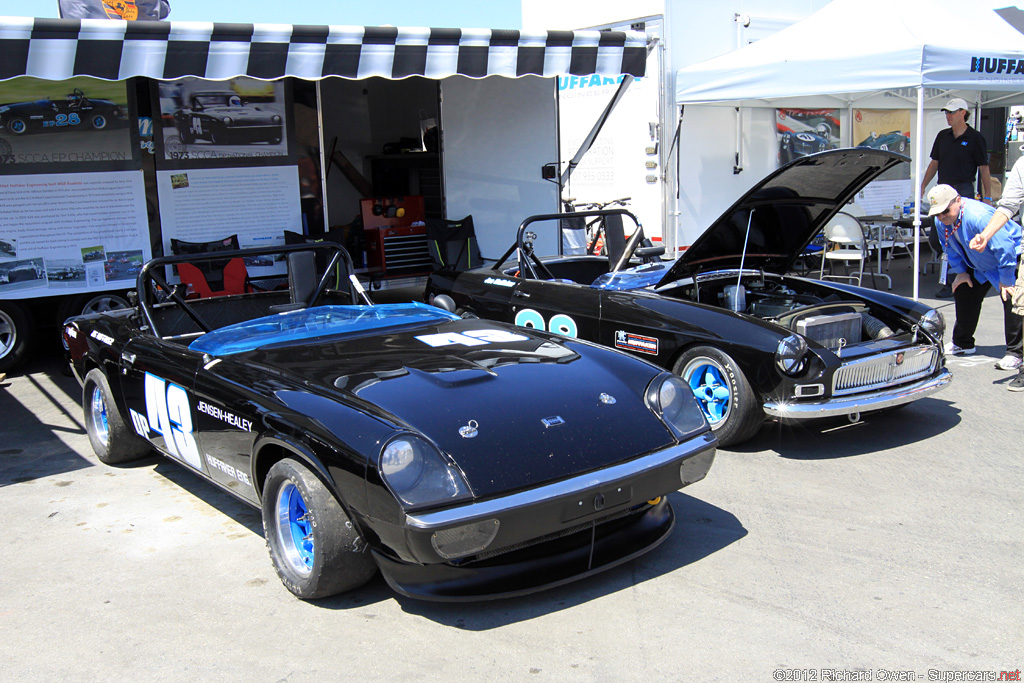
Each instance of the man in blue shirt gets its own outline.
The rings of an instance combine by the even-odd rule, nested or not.
[[[946,353],[952,355],[970,355],[976,352],[974,335],[980,315],[983,300],[993,286],[998,288],[1003,306],[1006,356],[1014,358],[1019,366],[1024,342],[1024,330],[1022,317],[1012,312],[1011,296],[1016,278],[1018,256],[1021,250],[1021,226],[1011,220],[989,239],[986,247],[980,252],[969,247],[973,238],[984,231],[995,212],[994,208],[980,201],[961,197],[952,186],[939,184],[928,192],[929,216],[936,217],[936,229],[942,231],[947,246],[948,268],[955,276],[952,286],[956,315],[951,341],[946,346]]]

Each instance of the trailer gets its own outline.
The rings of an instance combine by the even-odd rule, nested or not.
[[[0,312],[0,371],[9,371],[27,358],[36,331],[56,325],[72,314],[125,305],[144,261],[176,251],[274,245],[291,240],[328,239],[345,244],[371,288],[419,282],[433,268],[424,224],[472,217],[482,254],[500,255],[524,216],[558,210],[559,188],[542,169],[560,164],[557,113],[558,79],[643,77],[647,38],[639,32],[547,31],[68,20],[1,17],[0,22]],[[246,264],[248,278],[272,280],[281,266],[267,259]],[[545,235],[536,245],[540,254],[559,250],[557,238]]]
[[[646,234],[662,241],[669,256],[685,250],[733,201],[778,164],[774,137],[766,111],[716,107],[687,107],[685,111],[675,105],[676,72],[683,67],[732,50],[775,33],[825,6],[830,0],[748,0],[737,7],[718,3],[698,3],[691,0],[640,0],[628,4],[589,0],[567,0],[557,3],[523,0],[523,27],[644,31],[650,48],[645,76],[634,81],[620,96],[620,103],[603,118],[601,129],[565,183],[563,198],[586,204],[628,197],[628,208],[642,220]],[[560,80],[559,103],[563,164],[574,157],[594,116],[619,89],[620,82],[600,79],[569,79]]]

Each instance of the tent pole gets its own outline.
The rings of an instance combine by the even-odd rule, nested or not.
[[[921,185],[921,165],[920,160],[923,153],[924,127],[924,89],[923,84],[917,87],[917,101],[915,147],[915,151],[913,163],[914,201],[914,215],[913,219],[914,241],[914,273],[912,297],[915,301],[919,300],[920,249],[921,233],[921,208],[922,204]]]

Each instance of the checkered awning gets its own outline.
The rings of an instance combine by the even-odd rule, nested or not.
[[[217,80],[246,76],[268,80],[286,77],[317,80],[331,75],[355,80],[374,76],[397,79],[418,75],[438,79],[454,75],[473,77],[538,75],[548,77],[566,75],[643,76],[647,52],[643,32],[565,31],[528,32],[513,30],[239,24],[55,19],[0,17],[0,80],[26,75],[55,81],[81,75],[116,81],[137,76],[168,80],[188,76]]]

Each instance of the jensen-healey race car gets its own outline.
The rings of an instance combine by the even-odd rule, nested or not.
[[[424,296],[448,295],[461,314],[504,321],[590,340],[646,358],[682,377],[692,389],[723,446],[737,444],[753,436],[766,418],[795,419],[845,415],[858,420],[861,413],[889,408],[917,400],[943,388],[951,379],[942,351],[943,318],[927,305],[884,292],[787,274],[821,228],[872,179],[907,158],[888,152],[863,148],[834,150],[798,159],[765,177],[716,221],[674,263],[657,260],[639,228],[625,241],[622,210],[593,212],[601,218],[618,217],[621,246],[604,257],[581,255],[538,258],[530,246],[542,226],[567,227],[588,212],[530,217],[520,226],[514,246],[494,265],[463,272],[441,271],[430,276]]]
[[[62,100],[46,99],[0,105],[0,128],[13,135],[21,135],[32,132],[52,132],[86,130],[100,130],[110,127],[123,126],[127,120],[127,112],[123,107],[109,100],[87,98],[80,89],[76,88]]]
[[[667,494],[704,478],[713,462],[717,442],[689,389],[678,377],[628,355],[580,340],[489,321],[466,319],[423,303],[373,305],[353,275],[351,258],[339,245],[326,243],[154,258],[139,272],[135,307],[68,319],[62,333],[72,369],[84,388],[83,408],[89,438],[99,460],[111,464],[133,460],[155,450],[262,511],[266,542],[276,571],[287,588],[302,599],[319,598],[359,587],[379,570],[398,593],[424,599],[467,600],[517,595],[573,580],[628,561],[662,543],[675,524]],[[172,267],[224,261],[285,253],[289,284],[231,295],[198,297],[169,281]]]
[[[279,112],[265,105],[244,103],[240,95],[230,91],[195,92],[190,99],[190,107],[174,112],[174,123],[183,143],[192,144],[199,138],[218,145],[263,142],[273,145],[280,143],[283,137],[283,119]]]

